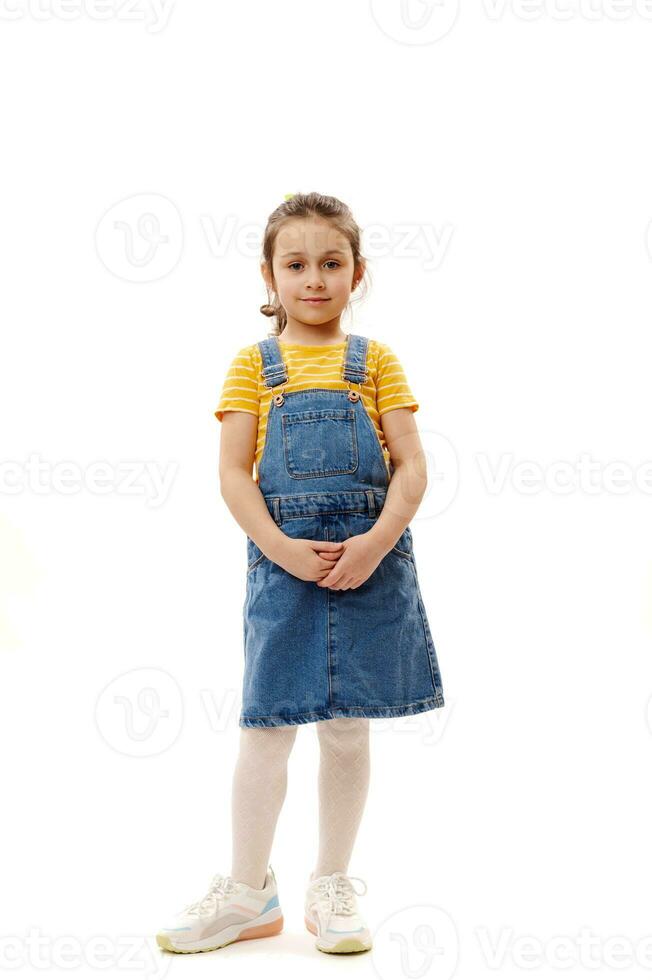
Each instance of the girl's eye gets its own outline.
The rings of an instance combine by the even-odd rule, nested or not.
[[[327,260],[325,264],[331,264],[339,267],[340,263],[335,260]],[[289,264],[288,268],[292,269],[293,267],[303,265],[298,261]]]

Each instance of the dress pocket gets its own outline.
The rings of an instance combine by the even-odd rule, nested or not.
[[[247,550],[247,574],[262,561],[266,557],[262,551],[253,541],[248,535],[246,542]]]
[[[410,524],[404,530],[399,538],[387,554],[393,554],[407,560],[414,562],[413,542]],[[351,534],[357,534],[371,529],[377,522],[379,516],[371,517],[365,514],[364,515],[356,516],[353,520],[349,519]]]
[[[390,552],[412,561],[414,560],[413,551],[412,535],[410,527],[408,525]]]
[[[356,472],[358,465],[358,448],[355,413],[355,409],[328,409],[286,413],[282,417],[282,430],[286,470],[292,478],[326,477]]]

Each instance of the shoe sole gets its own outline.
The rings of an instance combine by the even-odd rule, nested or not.
[[[367,943],[353,936],[345,939],[341,940],[332,946],[325,946],[321,945],[317,928],[307,917],[303,917],[306,927],[313,935],[317,936],[316,948],[325,953],[347,953],[369,951],[372,947],[372,942]]]
[[[156,935],[156,941],[160,948],[173,953],[186,953],[207,952],[219,949],[229,944],[243,940],[265,938],[278,934],[283,930],[284,922],[283,916],[278,907],[270,911],[276,913],[275,917],[270,918],[268,913],[257,920],[253,920],[255,924],[246,924],[244,929],[242,925],[231,926],[212,936],[196,942],[196,946],[189,942],[185,948],[180,945],[175,945],[167,933],[160,933]]]

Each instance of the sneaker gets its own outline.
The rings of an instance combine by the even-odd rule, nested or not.
[[[240,940],[268,937],[281,932],[283,927],[283,917],[277,893],[277,884],[273,870],[270,864],[263,888],[256,889],[229,876],[215,875],[208,891],[201,900],[190,905],[178,913],[175,924],[163,928],[156,936],[158,946],[171,952],[186,953],[211,951]]]
[[[372,946],[371,934],[357,909],[356,894],[365,894],[367,890],[365,882],[359,878],[351,878],[343,872],[336,872],[315,878],[311,876],[305,899],[305,914],[304,919],[307,929],[316,936],[316,948],[324,952],[335,953],[345,953],[370,950]],[[364,887],[364,891],[356,893],[352,884],[353,880],[361,882]]]

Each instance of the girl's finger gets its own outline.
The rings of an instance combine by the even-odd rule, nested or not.
[[[317,584],[321,585],[324,587],[336,587],[342,575],[335,576],[331,575],[334,569],[331,569],[325,577],[325,578],[320,580]]]

